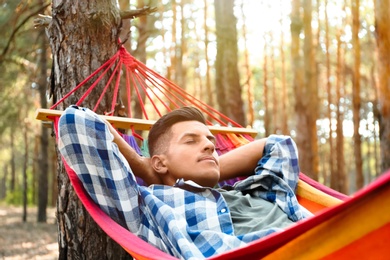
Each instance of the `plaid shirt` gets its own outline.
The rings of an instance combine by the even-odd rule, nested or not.
[[[162,250],[176,257],[184,259],[196,259],[210,257],[228,250],[243,246],[250,242],[280,230],[276,227],[239,236],[235,235],[228,205],[221,194],[215,189],[202,187],[191,181],[178,180],[174,186],[158,185],[152,185],[148,187],[138,185],[129,164],[112,141],[113,137],[104,123],[97,115],[88,109],[71,106],[62,115],[59,122],[59,148],[60,152],[68,164],[77,174],[89,195],[103,210],[117,222],[144,240]],[[309,216],[308,212],[300,206],[294,193],[297,184],[299,170],[296,146],[290,137],[272,135],[267,140],[262,158],[258,163],[253,175],[236,184],[234,188],[278,204],[291,220],[297,221]]]

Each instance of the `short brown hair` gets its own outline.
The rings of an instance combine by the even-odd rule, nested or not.
[[[181,107],[183,108],[176,109],[168,113],[163,116],[158,120],[156,122],[151,129],[148,136],[148,143],[149,153],[151,157],[156,154],[161,154],[167,147],[167,141],[169,140],[171,132],[171,127],[175,124],[180,122],[189,121],[197,121],[206,124],[205,116],[200,112],[200,110],[194,107]]]

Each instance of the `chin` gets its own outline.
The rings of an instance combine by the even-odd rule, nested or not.
[[[218,178],[211,180],[209,179],[207,183],[207,185],[202,185],[205,187],[210,187],[212,188],[216,186],[214,185],[217,185],[219,181],[219,176]]]

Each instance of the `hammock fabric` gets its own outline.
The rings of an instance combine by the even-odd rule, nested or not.
[[[298,184],[297,195],[299,202],[315,215],[290,227],[283,232],[275,233],[251,243],[244,247],[229,251],[209,259],[347,259],[351,258],[368,259],[385,259],[388,255],[389,250],[387,244],[390,238],[390,170],[372,183],[352,196],[348,197],[314,181],[302,173]],[[60,114],[53,109],[94,77],[101,73],[84,94],[76,105],[82,105],[83,100],[90,94],[99,81],[110,68],[115,69],[93,110],[97,109],[100,102],[115,76],[114,94],[110,116],[115,109],[117,102],[121,72],[123,67],[126,76],[127,106],[127,115],[131,117],[131,86],[135,89],[136,94],[140,101],[144,117],[149,120],[146,106],[153,107],[158,116],[162,116],[162,110],[168,111],[181,106],[192,105],[197,107],[209,117],[209,125],[218,124],[223,127],[234,126],[229,133],[224,130],[220,133],[217,128],[217,152],[221,154],[253,140],[250,131],[237,131],[242,127],[206,104],[188,94],[177,86],[148,68],[143,64],[133,58],[123,47],[108,61],[54,105],[51,108],[52,114],[38,109],[37,119],[52,120],[57,134],[58,119]],[[75,173],[64,161],[65,168],[76,193],[88,212],[100,227],[114,240],[136,259],[177,259],[150,245],[115,222],[96,205],[85,191],[81,182]],[[135,132],[137,124],[133,123],[127,124],[136,138],[143,139]],[[144,152],[136,146],[134,141],[128,141],[140,154]],[[148,104],[142,101],[140,90],[144,91]]]

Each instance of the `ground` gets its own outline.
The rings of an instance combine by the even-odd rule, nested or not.
[[[35,260],[45,260],[58,259],[57,226],[55,222],[55,209],[50,207],[47,211],[47,223],[37,223],[37,208],[35,207],[27,209],[27,222],[22,222],[22,207],[6,206],[0,203],[0,260],[19,260],[24,259]]]

